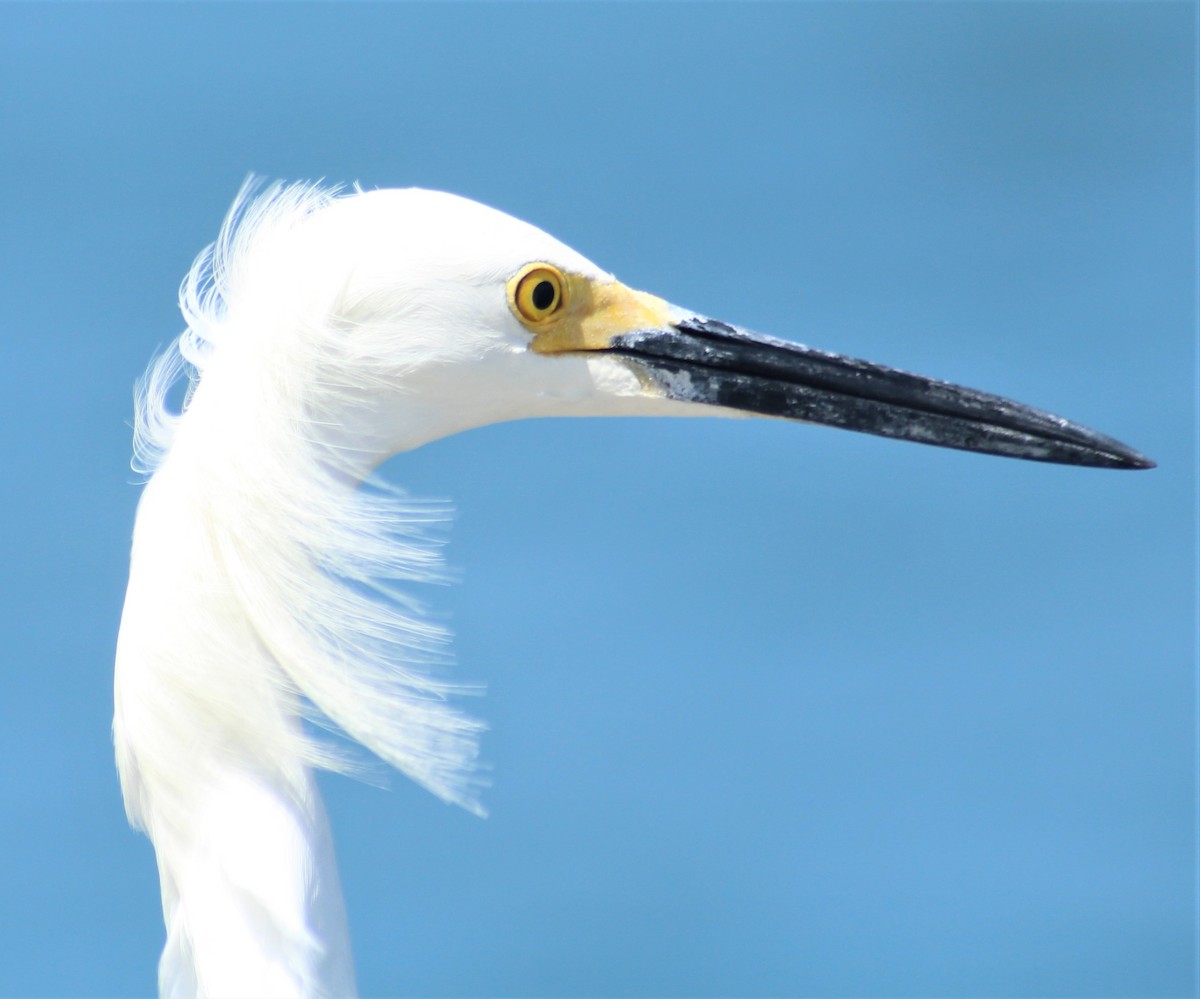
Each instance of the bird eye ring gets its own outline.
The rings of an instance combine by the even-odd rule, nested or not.
[[[566,306],[566,283],[561,272],[552,266],[541,263],[526,265],[510,284],[510,304],[519,318],[530,324],[542,324],[555,316]]]

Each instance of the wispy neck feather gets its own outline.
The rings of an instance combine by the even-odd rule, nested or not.
[[[312,187],[273,189],[256,201],[240,198],[216,245],[198,260],[180,294],[190,328],[149,370],[139,389],[135,461],[152,475],[138,511],[129,588],[118,647],[114,733],[123,791],[131,822],[146,830],[157,850],[168,931],[160,988],[170,995],[337,995],[354,990],[332,847],[309,767],[353,768],[303,724],[310,718],[330,724],[446,800],[479,812],[474,764],[480,726],[447,703],[456,688],[440,675],[447,662],[447,633],[397,586],[442,578],[437,539],[448,513],[442,505],[415,502],[383,483],[358,484],[370,462],[330,437],[321,338],[307,337],[313,349],[289,356],[289,317],[239,312],[238,288],[255,250],[280,239],[333,196]],[[193,381],[184,413],[170,414],[166,393],[186,370]]]

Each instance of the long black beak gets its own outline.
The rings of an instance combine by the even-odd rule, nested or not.
[[[1133,469],[1153,468],[1154,462],[1120,442],[1060,417],[998,396],[750,332],[710,319],[697,317],[680,320],[665,328],[640,330],[616,336],[607,350],[624,357],[671,398],[765,415],[805,421],[938,446],[1039,461],[1088,466]]]

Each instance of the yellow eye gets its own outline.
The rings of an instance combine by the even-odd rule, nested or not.
[[[526,266],[510,284],[510,303],[519,318],[530,324],[542,324],[555,316],[566,306],[566,283],[561,272],[549,265],[539,263]]]

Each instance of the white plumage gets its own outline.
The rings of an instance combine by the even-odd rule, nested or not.
[[[619,410],[649,412],[670,404],[641,396],[637,380],[609,357],[544,359],[528,352],[528,334],[503,305],[504,281],[525,261],[551,259],[579,273],[605,277],[595,266],[533,227],[463,199],[426,191],[379,191],[340,198],[316,187],[294,185],[239,198],[216,244],[199,258],[180,290],[188,330],[151,367],[138,392],[135,446],[137,467],[152,475],[137,512],[130,580],[117,652],[114,736],[129,819],[151,837],[158,856],[168,937],[159,978],[165,995],[348,995],[354,987],[337,878],[324,815],[309,768],[349,766],[301,724],[307,715],[322,717],[445,800],[480,811],[474,767],[480,726],[448,703],[447,637],[396,584],[439,579],[442,569],[437,547],[446,509],[410,499],[384,482],[356,488],[387,455],[469,427],[529,415],[595,411],[598,391]],[[185,369],[193,378],[184,415],[168,412],[167,392]]]
[[[158,979],[165,996],[342,996],[354,993],[354,974],[332,844],[311,769],[355,767],[314,733],[312,721],[333,726],[447,801],[481,812],[475,766],[480,725],[451,705],[446,633],[404,591],[405,582],[441,579],[438,543],[447,514],[371,477],[389,455],[474,426],[531,416],[755,413],[800,418],[892,436],[1045,460],[1145,468],[1145,459],[1100,435],[1004,400],[762,337],[699,317],[625,287],[574,251],[526,223],[462,198],[420,190],[357,192],[347,196],[303,184],[240,195],[214,246],[200,256],[180,290],[187,331],[149,368],[136,397],[135,466],[151,476],[139,507],[116,665],[114,735],[122,789],[130,821],[149,835],[157,853],[167,937]],[[191,381],[182,414],[171,412],[167,395],[185,373]]]

